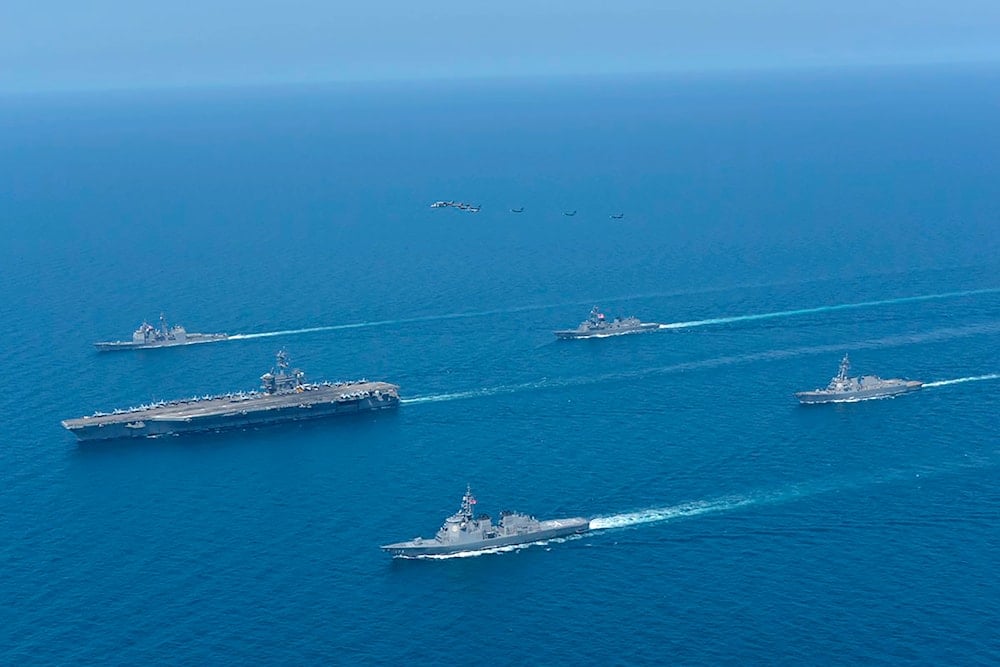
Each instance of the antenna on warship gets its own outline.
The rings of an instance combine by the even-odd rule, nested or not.
[[[471,491],[471,484],[467,484],[467,490],[463,498],[461,510],[464,516],[470,520],[473,516],[473,507],[477,502]]]
[[[850,369],[849,355],[846,353],[840,364],[838,375],[838,379],[846,380]]]
[[[276,354],[276,361],[275,366],[270,373],[265,374],[262,378],[267,389],[268,393],[282,393],[292,391],[302,391],[301,387],[303,384],[304,373],[300,370],[296,369],[289,374],[289,365],[287,353],[283,350],[279,350]]]
[[[261,376],[262,384],[262,388],[266,393],[271,394],[277,393],[284,385],[284,381],[286,378],[286,370],[288,366],[287,355],[284,350],[279,350],[276,354],[276,362],[274,367],[268,372]]]

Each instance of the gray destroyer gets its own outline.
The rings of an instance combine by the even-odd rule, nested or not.
[[[396,556],[407,557],[442,555],[481,551],[507,546],[518,545],[587,532],[590,528],[590,521],[584,518],[572,518],[540,521],[529,515],[507,511],[501,512],[500,521],[495,525],[487,514],[474,515],[475,498],[468,486],[459,511],[446,519],[434,538],[428,539],[418,537],[410,541],[384,545],[381,549]]]
[[[803,404],[816,404],[842,402],[853,402],[863,400],[888,397],[917,390],[923,386],[923,382],[900,379],[883,379],[874,375],[849,378],[850,362],[846,353],[840,364],[838,373],[831,380],[826,388],[795,393],[795,397]]]
[[[93,343],[98,351],[113,351],[169,347],[223,341],[230,337],[225,333],[189,333],[180,324],[169,327],[162,313],[159,320],[160,326],[156,327],[144,321],[133,334],[131,341],[101,341]]]
[[[228,430],[396,408],[399,404],[398,386],[389,383],[365,381],[306,383],[301,370],[289,371],[287,357],[283,351],[277,354],[277,368],[261,376],[261,390],[159,402],[109,413],[97,412],[90,416],[65,420],[61,424],[82,441],[161,436],[185,433]]]
[[[575,329],[554,331],[558,339],[576,339],[595,338],[645,332],[659,329],[660,325],[656,323],[642,322],[636,317],[615,318],[609,321],[603,312],[595,305],[586,320]]]

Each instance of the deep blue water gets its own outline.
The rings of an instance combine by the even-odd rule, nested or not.
[[[1000,72],[983,69],[767,76],[220,91],[0,99],[0,281],[3,442],[0,448],[0,661],[4,663],[290,663],[626,664],[639,663],[997,663],[1000,659],[999,399],[1000,368]],[[314,379],[373,377],[399,383],[406,402],[396,414],[237,433],[78,446],[59,420],[163,398],[253,388],[280,346]],[[606,527],[579,539],[486,556],[434,561],[392,561],[377,545],[432,532],[456,506],[468,482],[489,512],[507,506],[546,517],[586,515]],[[98,356],[90,341],[121,337],[161,311],[193,330],[249,333],[373,323],[179,349]],[[892,400],[802,409],[791,393],[825,384],[847,351],[859,372],[948,383]],[[767,318],[704,323],[640,336],[557,344],[550,331],[580,322],[592,304],[666,324],[811,309]],[[436,198],[480,203],[478,215],[427,207]]]

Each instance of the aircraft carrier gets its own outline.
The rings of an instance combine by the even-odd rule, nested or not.
[[[165,316],[161,314],[160,319],[160,326],[156,327],[144,321],[133,334],[131,341],[102,341],[93,343],[98,351],[113,351],[143,349],[178,346],[221,341],[229,339],[228,333],[188,333],[185,328],[179,325],[168,327]]]
[[[367,381],[306,383],[301,370],[289,371],[287,357],[283,351],[277,354],[277,368],[263,375],[261,390],[159,402],[109,413],[97,412],[90,416],[62,421],[62,425],[82,441],[161,436],[197,432],[230,430],[394,408],[399,406],[398,386],[384,382]]]
[[[609,321],[598,307],[594,306],[586,320],[575,329],[554,331],[558,339],[575,339],[596,338],[645,332],[659,329],[660,324],[656,323],[641,322],[637,317],[615,318]]]
[[[826,388],[795,393],[795,397],[803,404],[817,404],[843,402],[849,402],[888,397],[917,390],[923,386],[923,382],[900,379],[883,379],[874,375],[849,378],[850,362],[847,354],[840,363],[838,374],[833,377]]]
[[[434,538],[428,539],[418,537],[409,541],[385,545],[381,549],[398,557],[412,557],[442,555],[489,550],[500,547],[526,544],[559,537],[587,532],[590,528],[590,521],[581,517],[540,521],[529,515],[507,511],[501,512],[499,524],[494,524],[488,515],[482,514],[476,517],[474,511],[477,501],[468,486],[459,511],[446,519]]]

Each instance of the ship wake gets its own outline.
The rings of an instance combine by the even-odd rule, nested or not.
[[[456,313],[449,313],[393,319],[376,320],[330,325],[316,326],[255,333],[239,334],[229,336],[228,340],[242,340],[273,337],[356,329],[391,326],[399,326],[438,321],[459,320],[520,313],[550,309],[554,304],[543,304],[499,309]]]
[[[1000,332],[1000,321],[968,326],[943,328],[920,333],[909,333],[847,343],[780,349],[742,355],[725,356],[623,372],[563,378],[542,378],[535,381],[452,392],[411,397],[402,399],[401,404],[423,404],[482,398],[519,393],[638,380],[653,376],[716,368],[740,364],[774,361],[799,357],[842,352],[846,350],[877,349],[943,341],[970,336],[995,334]],[[1000,379],[997,375],[985,375],[924,384],[925,388],[979,380]]]
[[[590,523],[590,532],[605,531],[673,521],[713,514],[723,514],[758,507],[796,502],[804,499],[831,493],[842,493],[874,486],[919,480],[976,469],[992,468],[1000,463],[995,454],[972,456],[964,453],[961,459],[922,466],[908,466],[904,468],[885,470],[878,473],[853,477],[830,478],[792,484],[781,488],[730,495],[616,514],[594,517]]]
[[[563,387],[574,386],[580,383],[576,378],[568,378],[563,380],[543,378],[537,381],[515,384],[494,386],[459,392],[436,394],[404,398],[400,400],[400,404],[414,404],[433,403],[467,399],[481,398],[506,394],[515,394],[530,391]]]
[[[931,382],[923,384],[923,388],[932,388],[972,382],[995,380],[1000,379],[1000,373],[963,377],[954,379]]]
[[[848,310],[926,301],[966,297],[1000,292],[1000,287],[983,289],[931,294],[861,302],[848,303],[780,311],[677,322],[659,325],[660,330],[683,329],[705,326],[755,321]]]
[[[584,303],[579,302],[570,304],[542,304],[499,309],[430,315],[395,319],[384,319],[359,322],[285,329],[272,331],[231,335],[225,340],[244,340],[389,326],[398,326],[428,322],[467,319],[536,311]],[[760,320],[834,311],[934,300],[965,297],[1000,292],[1000,288],[982,289],[913,296],[891,299],[824,306],[810,308],[679,322],[658,325],[660,329],[681,329],[702,326]],[[624,297],[603,300],[610,301],[622,301]]]
[[[591,531],[605,530],[657,523],[709,514],[728,512],[747,507],[776,502],[801,495],[801,492],[785,492],[783,493],[763,493],[745,496],[730,496],[707,500],[695,501],[674,505],[606,516],[595,517],[590,523]]]

